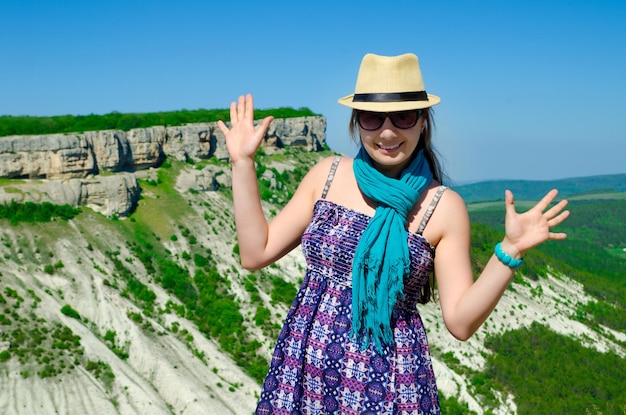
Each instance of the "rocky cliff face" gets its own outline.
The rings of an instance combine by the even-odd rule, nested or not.
[[[127,132],[117,130],[95,131],[82,133],[0,137],[0,178],[21,179],[8,187],[0,188],[0,202],[15,200],[22,202],[29,201],[88,206],[106,215],[126,216],[132,211],[139,197],[139,188],[134,172],[159,166],[167,156],[180,161],[204,159],[214,157],[220,160],[229,160],[224,138],[216,123],[203,123],[174,127],[161,126],[131,130]],[[274,120],[262,145],[268,153],[278,152],[285,148],[294,146],[306,151],[319,151],[324,148],[326,121],[324,117],[301,117]],[[124,173],[111,175],[101,175],[105,172]]]

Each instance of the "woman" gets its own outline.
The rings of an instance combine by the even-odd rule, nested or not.
[[[253,123],[253,97],[248,95],[231,104],[231,129],[220,122],[232,163],[234,210],[242,265],[249,269],[265,268],[301,243],[308,264],[304,281],[286,318],[257,407],[257,414],[424,414],[439,413],[438,395],[425,332],[416,304],[431,300],[433,270],[436,278],[439,301],[447,329],[457,339],[466,340],[478,329],[495,307],[527,250],[547,240],[560,240],[567,236],[550,230],[568,217],[565,200],[549,208],[558,191],[550,191],[536,206],[521,215],[515,212],[512,192],[506,191],[505,239],[495,245],[494,254],[475,283],[470,262],[470,223],[464,202],[459,195],[441,184],[441,170],[430,145],[431,123],[429,108],[439,103],[439,97],[426,93],[417,56],[410,54],[389,57],[367,54],[361,62],[354,93],[338,100],[353,110],[350,131],[360,137],[361,149],[354,159],[342,157],[324,159],[311,169],[286,207],[268,224],[262,212],[253,158],[273,118],[267,116],[255,130]]]

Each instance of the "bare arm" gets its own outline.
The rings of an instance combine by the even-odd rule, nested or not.
[[[267,116],[255,130],[253,118],[254,109],[252,95],[240,96],[237,102],[230,105],[231,130],[222,121],[218,122],[218,126],[224,134],[232,165],[233,195],[235,219],[241,262],[244,267],[250,269],[259,269],[272,263],[298,245],[303,232],[311,218],[316,183],[315,174],[309,173],[300,185],[294,196],[283,210],[268,224],[262,209],[258,188],[254,157],[273,118]]]
[[[443,235],[437,247],[435,265],[440,300],[445,324],[452,335],[461,340],[465,340],[472,336],[493,311],[514,275],[514,270],[505,265],[493,254],[478,279],[474,283],[469,255],[470,249],[470,231],[469,218],[463,201],[457,194],[451,192],[447,197],[442,210],[436,214],[445,215]],[[545,212],[558,193],[554,189],[531,209],[523,214],[515,213],[512,193],[507,190],[505,199],[506,209],[505,226],[506,234],[502,244],[503,250],[514,258],[521,258],[526,251],[548,240],[558,240],[566,238],[565,234],[551,232],[551,228],[563,222],[569,215],[569,211],[562,211],[568,202],[563,200]]]

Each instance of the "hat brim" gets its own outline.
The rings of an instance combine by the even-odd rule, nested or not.
[[[377,102],[353,102],[354,93],[337,100],[339,104],[355,109],[360,110],[379,112],[401,111],[415,109],[424,109],[436,105],[440,103],[440,99],[438,96],[427,94],[428,100],[412,101]]]

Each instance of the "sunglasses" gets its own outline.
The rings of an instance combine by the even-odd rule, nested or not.
[[[360,127],[368,131],[373,131],[381,128],[384,123],[386,118],[389,118],[392,124],[397,128],[402,129],[406,129],[414,127],[422,113],[422,110],[405,110],[407,111],[386,112],[357,111],[356,119]]]

